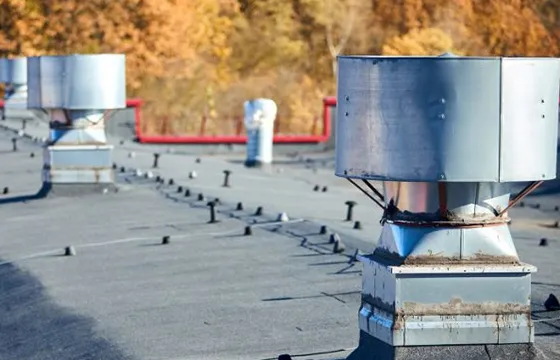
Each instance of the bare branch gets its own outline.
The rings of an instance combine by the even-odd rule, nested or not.
[[[332,32],[332,26],[329,22],[326,26],[326,39],[329,52],[332,57],[336,57],[338,54],[337,48],[334,46]]]
[[[353,29],[356,17],[356,10],[355,6],[350,5],[350,10],[349,19],[346,23],[345,30],[342,37],[341,38],[337,47],[336,50],[337,55],[345,48],[346,44],[350,37]]]

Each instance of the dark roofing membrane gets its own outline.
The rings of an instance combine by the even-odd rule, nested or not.
[[[7,186],[10,193],[0,196],[0,280],[0,359],[34,359],[275,359],[280,354],[304,355],[297,359],[344,359],[358,344],[357,313],[360,305],[361,265],[351,260],[356,249],[371,251],[380,232],[380,210],[344,180],[334,176],[332,153],[310,154],[279,158],[271,169],[247,169],[242,166],[243,154],[211,156],[188,155],[188,148],[140,145],[113,137],[115,163],[126,172],[115,171],[119,192],[69,197],[35,196],[41,186],[42,150],[32,137],[47,137],[47,125],[39,121],[27,126],[26,135],[18,139],[18,152],[12,152],[12,130],[21,127],[17,120],[0,121],[0,190]],[[560,206],[559,181],[550,181],[524,203],[540,207],[517,207],[510,212],[513,222],[511,229],[522,260],[540,268],[533,276],[533,316],[536,322],[536,343],[554,357],[560,357],[560,319],[560,311],[547,312],[542,305],[551,292],[560,295],[558,229],[549,227],[559,218],[554,206]],[[321,224],[338,233],[347,248],[343,254],[333,254],[328,234],[318,234]],[[358,201],[353,217],[362,223],[363,230],[353,230],[353,222],[344,222],[347,200]],[[208,200],[219,198],[217,223],[209,224]],[[229,187],[222,187],[224,169],[232,170]],[[279,212],[287,212],[291,222],[276,223]],[[151,169],[155,150],[161,153],[158,169]],[[76,256],[63,256],[65,246],[75,248]],[[253,236],[243,236],[245,226],[253,225]],[[263,206],[263,216],[254,216],[257,206]],[[546,248],[538,245],[542,237],[549,239]],[[162,236],[169,236],[170,244],[161,246]],[[238,201],[243,203],[244,211],[235,211]],[[189,179],[189,171],[196,171],[198,177]],[[154,181],[157,174],[164,179],[164,184]],[[205,201],[197,201],[198,193],[204,193]],[[151,170],[153,179],[142,176]],[[316,185],[328,191],[313,191]],[[192,196],[183,196],[188,187]]]

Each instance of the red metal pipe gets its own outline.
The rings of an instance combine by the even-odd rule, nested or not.
[[[141,102],[137,105],[136,122],[136,134],[137,138],[140,143],[158,143],[181,144],[245,144],[248,138],[244,135],[205,136],[164,135],[146,135],[142,133],[140,123],[141,119],[140,115],[140,110]],[[274,135],[273,139],[273,143],[282,143],[286,144],[293,143],[320,143],[328,141],[331,136],[331,124],[330,107],[336,106],[336,97],[327,97],[323,99],[323,132],[319,135]]]

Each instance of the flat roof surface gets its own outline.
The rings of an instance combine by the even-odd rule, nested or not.
[[[32,137],[47,137],[47,125],[38,121],[27,125],[26,135],[18,140],[18,152],[11,151],[13,132],[0,128],[0,188],[9,187],[9,194],[0,195],[1,248],[0,349],[1,359],[134,359],[275,359],[280,354],[304,355],[297,359],[342,359],[358,345],[357,314],[360,306],[361,264],[351,260],[355,251],[371,252],[380,233],[380,209],[345,180],[335,177],[333,153],[299,154],[278,159],[274,166],[267,169],[246,169],[241,155],[204,156],[188,154],[188,147],[144,146],[113,138],[118,192],[67,197],[34,198],[41,185],[42,148]],[[550,227],[559,217],[560,198],[555,181],[546,183],[540,193],[525,200],[527,206],[512,209],[512,233],[522,260],[539,268],[533,276],[533,316],[536,322],[537,345],[560,356],[560,320],[542,320],[560,317],[560,311],[545,312],[543,303],[551,292],[560,297],[560,253],[559,230]],[[333,254],[328,234],[318,234],[322,224],[339,234],[347,249],[344,254]],[[362,222],[363,230],[354,230],[351,222],[344,222],[347,200],[358,201],[353,218]],[[208,200],[219,198],[217,223],[209,224]],[[230,187],[222,187],[225,169],[231,170]],[[0,125],[18,130],[19,121],[5,120]],[[62,257],[66,245],[76,249],[76,256]],[[154,151],[161,152],[158,169],[152,169]],[[277,223],[278,213],[287,212],[290,222]],[[245,226],[253,225],[253,236],[243,236]],[[548,238],[548,247],[537,246],[541,237]],[[161,246],[162,236],[170,236],[170,244]],[[165,179],[164,185],[154,181],[157,174]],[[263,216],[254,215],[258,206],[263,206]],[[148,170],[155,176],[150,179],[143,177]],[[196,200],[199,193],[204,193],[205,201]],[[236,210],[237,203],[242,201],[244,210]],[[192,180],[188,175],[192,170],[198,175]],[[183,195],[188,187],[192,196]]]

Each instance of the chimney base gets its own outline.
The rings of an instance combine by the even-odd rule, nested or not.
[[[112,152],[113,146],[109,145],[51,145],[44,148],[43,183],[48,184],[51,189],[63,189],[67,188],[78,189],[90,189],[94,192],[102,191],[106,191],[114,187],[114,171],[112,167]]]

